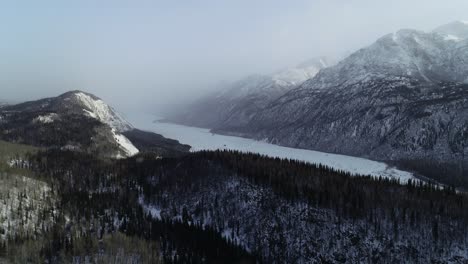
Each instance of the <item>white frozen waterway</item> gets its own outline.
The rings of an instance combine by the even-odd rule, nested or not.
[[[318,163],[332,167],[339,170],[347,171],[352,173],[386,177],[391,178],[399,178],[401,182],[405,183],[410,179],[415,179],[412,173],[397,169],[384,163],[356,157],[327,153],[316,151],[285,147],[245,138],[213,134],[207,129],[192,127],[181,125],[156,121],[159,117],[151,115],[136,114],[127,116],[130,122],[136,127],[140,129],[154,132],[162,135],[165,137],[178,140],[182,143],[192,145],[192,151],[226,149],[248,152],[258,153],[273,157],[293,159],[314,163]]]

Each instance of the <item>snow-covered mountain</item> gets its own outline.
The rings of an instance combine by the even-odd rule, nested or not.
[[[132,156],[139,153],[139,149],[128,139],[126,135],[132,136],[135,141],[141,141],[138,135],[143,135],[136,132],[132,125],[127,121],[116,111],[102,100],[94,95],[80,91],[71,91],[56,97],[43,99],[14,105],[10,105],[0,108],[0,139],[7,141],[45,147],[63,148],[84,151],[110,157],[122,158]],[[151,144],[158,146],[162,144],[167,147],[165,139],[161,137],[152,137]],[[142,144],[140,148],[146,148]]]
[[[432,32],[437,33],[443,35],[446,40],[459,41],[463,40],[468,38],[468,32],[467,28],[468,24],[468,21],[456,21],[446,25],[440,26]]]
[[[285,85],[289,85],[293,86],[298,85],[309,79],[314,77],[320,70],[331,66],[335,64],[335,60],[329,57],[317,57],[319,58],[314,58],[303,62],[293,68],[289,68],[285,70],[280,71],[272,75],[272,79],[279,83],[283,83]]]
[[[324,57],[319,57],[304,62],[295,67],[276,72],[270,75],[252,75],[228,85],[217,92],[207,96],[195,102],[187,108],[172,115],[167,119],[173,122],[194,126],[217,129],[235,128],[244,126],[255,113],[290,90],[316,75],[322,69],[330,66],[334,64],[334,60]]]
[[[127,131],[132,129],[132,125],[127,121],[117,112],[103,101],[100,99],[90,94],[79,92],[70,92],[69,95],[77,101],[82,106],[84,111],[91,117],[95,118],[110,126],[119,132]]]
[[[302,86],[317,89],[333,87],[337,85],[344,86],[371,79],[384,78],[391,76],[399,76],[417,79],[424,82],[435,83],[440,81],[449,82],[466,82],[468,74],[467,64],[468,60],[467,40],[465,34],[468,35],[468,24],[464,24],[464,32],[458,28],[458,34],[448,38],[445,34],[435,32],[427,33],[415,30],[404,29],[381,38],[372,45],[354,53],[336,66],[324,71],[315,78]],[[448,29],[451,24],[441,27]],[[453,41],[454,37],[460,41]]]
[[[354,53],[336,65],[322,70],[316,76],[255,113],[246,125],[237,129],[233,128],[225,129],[232,133],[252,137],[283,145],[353,155],[370,157],[375,159],[396,161],[415,167],[421,171],[438,174],[433,166],[452,169],[451,175],[467,175],[464,169],[465,157],[468,152],[468,83],[468,25],[464,22],[454,22],[430,32],[405,29],[382,37],[373,44]]]
[[[7,107],[6,110],[11,111],[45,112],[59,112],[73,114],[84,114],[108,125],[117,131],[122,132],[130,130],[133,128],[131,124],[124,119],[119,113],[101,99],[91,94],[80,91],[71,91],[56,97],[43,99],[36,101],[24,103]]]

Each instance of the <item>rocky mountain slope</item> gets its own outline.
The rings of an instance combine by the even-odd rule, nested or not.
[[[441,171],[451,175],[452,179],[439,179],[452,184],[468,186],[465,156],[468,152],[468,41],[468,23],[456,22],[441,27],[429,33],[415,30],[403,30],[382,37],[373,44],[354,53],[335,66],[320,71],[317,75],[254,114],[250,122],[241,128],[235,129],[229,126],[218,128],[218,131],[262,139],[278,144],[344,154],[369,157],[381,160],[391,160],[411,167],[431,176],[440,177]]]
[[[468,38],[468,33],[466,29],[467,25],[468,25],[468,21],[455,21],[453,22],[439,27],[434,30],[433,32],[443,35],[446,40],[459,41],[461,41]]]
[[[71,91],[54,98],[49,98],[13,105],[4,106],[0,108],[0,139],[7,141],[32,145],[42,147],[62,148],[83,151],[109,157],[121,158],[135,155],[140,151],[123,133],[131,133],[135,129],[121,115],[99,98],[91,94],[79,91]],[[162,137],[153,137],[152,145],[166,144],[166,148],[170,148]],[[177,142],[173,142],[172,146],[179,147]],[[183,147],[183,151],[188,151],[187,147]],[[133,136],[135,141],[139,137]]]
[[[43,112],[81,115],[85,115],[108,125],[112,128],[119,132],[127,131],[132,129],[131,124],[124,119],[121,115],[99,98],[91,94],[80,91],[71,91],[56,97],[43,99],[9,106],[5,106],[2,110],[4,112],[32,112],[39,113]],[[37,121],[45,123],[54,120],[53,115],[49,116],[42,115]]]
[[[306,80],[314,76],[322,69],[334,64],[334,60],[327,58],[322,57],[309,60],[293,68],[283,70],[270,75],[252,75],[231,84],[224,88],[220,91],[203,98],[197,101],[182,111],[169,116],[168,121],[194,126],[208,128],[228,127],[233,129],[246,125],[255,113],[293,88],[299,85]]]

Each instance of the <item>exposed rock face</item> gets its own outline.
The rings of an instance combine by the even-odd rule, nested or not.
[[[102,100],[94,95],[80,91],[71,91],[56,97],[43,99],[4,107],[4,111],[17,112],[19,111],[24,112],[37,112],[35,113],[46,112],[68,114],[86,115],[108,125],[112,128],[119,132],[127,131],[133,129],[132,125],[128,122],[116,111]]]
[[[314,77],[257,112],[244,127],[236,129],[228,128],[220,130],[227,133],[263,139],[282,145],[368,157],[384,160],[410,160],[419,159],[461,163],[468,152],[468,57],[468,25],[460,22],[444,26],[430,33],[412,30],[404,30],[384,36],[372,45],[356,52],[335,66],[322,70]],[[456,37],[447,38],[448,33]],[[461,173],[466,174],[461,166]]]
[[[220,91],[204,98],[194,103],[186,109],[168,118],[171,121],[187,125],[208,128],[232,130],[245,126],[256,113],[281,96],[295,87],[314,76],[322,69],[334,64],[334,60],[323,57],[319,57],[305,62],[296,67],[280,71],[271,75],[253,75],[233,83],[229,85]]]
[[[178,153],[187,152],[191,146],[180,145],[177,141],[172,141],[153,133],[138,131],[108,104],[94,95],[79,91],[71,91],[57,97],[0,107],[0,139],[8,141],[21,143],[48,148],[58,148],[89,152],[101,156],[119,158],[129,157],[139,153],[139,149],[134,145],[133,140],[144,150],[157,148],[164,151],[158,154],[164,155],[173,151]],[[132,140],[127,139],[126,135],[130,136]]]

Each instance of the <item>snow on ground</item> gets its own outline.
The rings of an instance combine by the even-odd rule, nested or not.
[[[130,157],[135,155],[140,152],[139,151],[131,142],[130,140],[123,135],[122,134],[118,134],[115,130],[112,130],[115,141],[119,144],[120,148],[124,151],[126,157]]]
[[[145,130],[153,131],[166,137],[178,140],[182,143],[192,145],[192,151],[226,149],[258,153],[272,157],[294,159],[314,163],[318,163],[351,173],[385,177],[392,178],[397,178],[404,182],[414,178],[413,174],[405,171],[399,170],[384,163],[356,157],[334,154],[302,149],[289,148],[250,139],[231,136],[227,136],[214,134],[207,129],[186,126],[168,123],[152,122],[158,118],[152,115],[137,114],[128,116],[135,126]]]
[[[0,242],[9,235],[29,233],[34,236],[36,229],[44,222],[46,228],[53,223],[53,215],[58,212],[53,207],[55,199],[53,196],[52,190],[46,183],[19,175],[12,175],[4,172],[0,174]]]
[[[140,198],[139,196],[139,203],[142,207],[146,214],[148,214],[148,213],[154,218],[160,220],[162,219],[161,214],[161,210],[158,206],[145,203],[144,198],[142,195]]]
[[[87,109],[83,110],[91,117],[97,119],[109,125],[113,128],[119,131],[125,131],[131,129],[131,125],[113,109],[103,101],[99,99],[96,99],[89,95],[78,91],[75,95],[76,97]]]
[[[444,39],[444,40],[453,41],[460,41],[462,40],[458,37],[454,35],[449,34],[445,36]]]
[[[44,124],[53,123],[54,121],[58,116],[56,113],[50,113],[50,114],[38,116],[39,117],[34,118],[33,122],[39,122]]]

